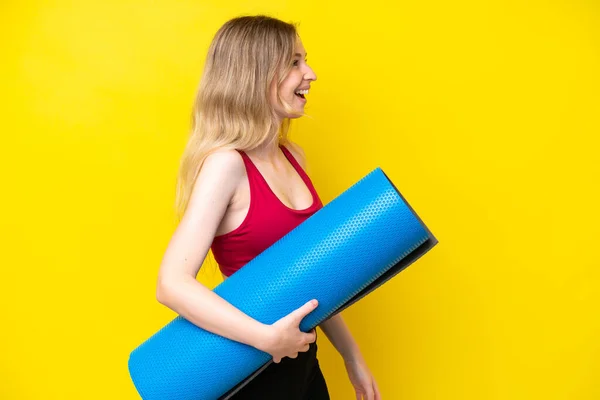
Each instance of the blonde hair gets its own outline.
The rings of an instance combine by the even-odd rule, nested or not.
[[[246,150],[251,150],[263,144],[279,140],[280,144],[286,142],[290,121],[287,117],[280,123],[269,100],[270,86],[276,78],[278,87],[291,69],[298,33],[295,25],[267,16],[259,15],[238,17],[228,21],[218,30],[210,45],[202,75],[193,106],[191,131],[181,159],[177,181],[175,208],[176,216],[181,219],[187,207],[195,181],[206,158],[213,151],[224,148]],[[304,115],[295,111],[285,102],[277,90],[277,96],[283,107],[289,114]]]

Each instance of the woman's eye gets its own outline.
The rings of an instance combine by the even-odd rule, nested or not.
[[[298,66],[299,62],[299,60],[294,60],[293,62],[293,66]],[[305,58],[304,63],[307,63],[307,59],[306,60]]]

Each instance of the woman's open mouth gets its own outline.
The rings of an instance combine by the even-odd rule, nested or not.
[[[295,91],[295,95],[300,98],[305,99],[305,95],[308,94],[309,90],[307,89],[305,90],[299,90]]]

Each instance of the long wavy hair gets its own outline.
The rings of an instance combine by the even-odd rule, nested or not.
[[[286,142],[290,120],[278,118],[269,100],[270,86],[276,78],[277,88],[291,70],[295,47],[298,36],[296,25],[263,15],[238,17],[228,21],[218,30],[210,45],[202,75],[193,106],[191,131],[181,159],[177,181],[175,211],[178,219],[182,218],[187,207],[195,181],[206,157],[215,150],[225,148],[248,151],[266,143]],[[287,113],[301,115],[285,102],[277,90],[277,96]]]

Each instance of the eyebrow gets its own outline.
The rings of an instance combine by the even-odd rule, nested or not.
[[[298,57],[302,57],[302,54],[298,53],[294,53],[296,54],[293,56]],[[306,57],[307,57],[307,53],[303,56]]]

